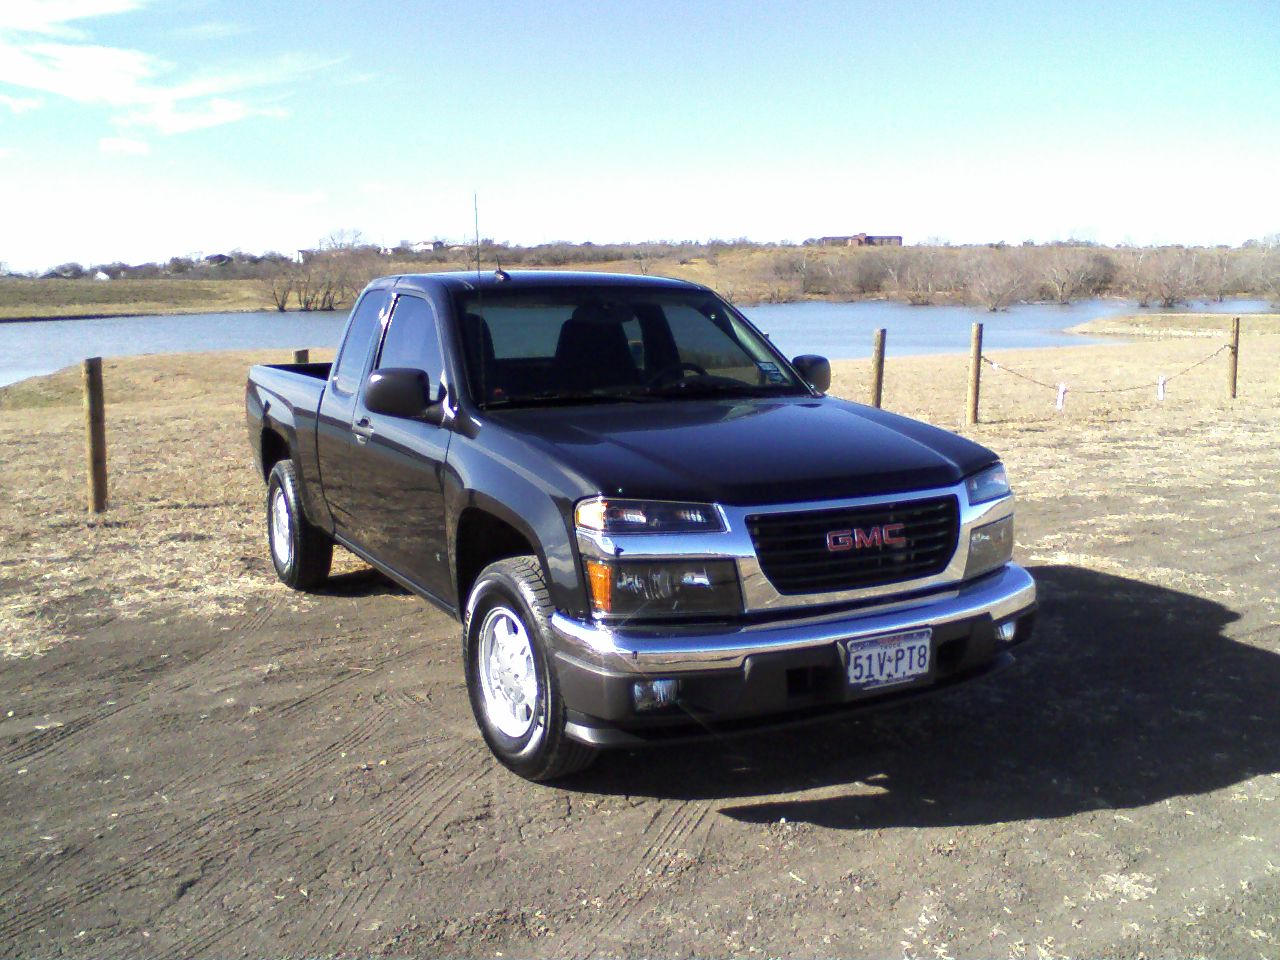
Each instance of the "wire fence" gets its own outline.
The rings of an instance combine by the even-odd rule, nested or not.
[[[1072,392],[1083,394],[1106,394],[1130,392],[1149,389],[1162,383],[1167,384],[1173,380],[1188,373],[1223,353],[1232,350],[1230,343],[1224,343],[1216,350],[1176,373],[1168,376],[1161,376],[1154,382],[1107,388],[1087,388],[1083,389],[1073,388]],[[1055,391],[1061,389],[1062,383],[1048,383],[1020,371],[1004,363],[998,362],[983,353],[981,361],[996,371],[1003,372],[1036,385]]]
[[[983,324],[975,323],[972,329],[966,410],[966,421],[970,426],[979,422],[982,371],[985,365],[996,372],[1004,372],[1020,380],[1056,393],[1056,409],[1063,411],[1069,388],[1065,381],[1050,383],[1024,371],[995,360],[983,352]],[[1240,317],[1234,317],[1231,323],[1229,339],[1212,352],[1169,376],[1161,375],[1154,380],[1111,387],[1077,388],[1074,392],[1085,395],[1101,395],[1131,393],[1156,387],[1156,400],[1164,401],[1168,384],[1225,353],[1228,357],[1226,385],[1228,397],[1236,399],[1240,336]],[[881,341],[878,337],[876,362],[882,365]],[[882,371],[876,370],[877,381],[882,375]]]

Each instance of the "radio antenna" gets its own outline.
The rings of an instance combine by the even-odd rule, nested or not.
[[[478,201],[478,193],[473,193],[474,226],[475,234],[475,266],[477,277],[477,282],[480,282],[481,272],[481,246],[479,226]]]

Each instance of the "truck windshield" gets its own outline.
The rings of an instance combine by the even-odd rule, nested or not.
[[[477,292],[460,297],[458,307],[470,395],[483,407],[604,402],[634,402],[716,396],[808,395],[808,390],[767,342],[722,301],[706,292],[639,288],[545,289]]]

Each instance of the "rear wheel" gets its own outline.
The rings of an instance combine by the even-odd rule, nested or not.
[[[570,739],[565,733],[565,710],[550,659],[549,624],[552,607],[537,559],[526,555],[499,561],[483,569],[470,595],[464,628],[467,684],[473,712],[487,744],[500,762],[521,776],[536,781],[557,779],[587,767],[596,756],[593,748]]]
[[[269,478],[267,493],[267,517],[268,541],[273,565],[280,580],[292,588],[305,591],[327,580],[332,560],[333,541],[326,533],[308,522],[301,504],[295,467],[290,459],[275,463]]]

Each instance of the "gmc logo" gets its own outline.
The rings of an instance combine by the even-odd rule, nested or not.
[[[831,552],[838,552],[875,547],[893,547],[898,548],[907,546],[907,538],[902,535],[905,528],[903,523],[893,523],[863,529],[859,528],[832,531],[826,534],[827,549]]]

